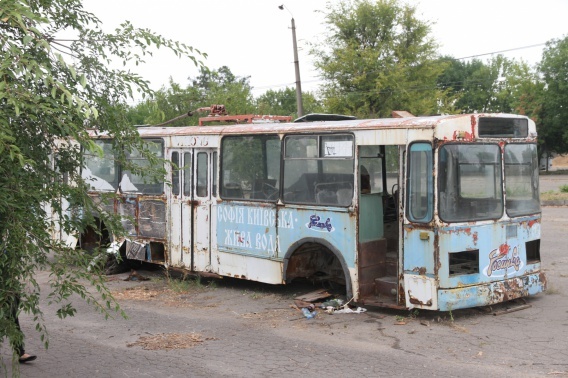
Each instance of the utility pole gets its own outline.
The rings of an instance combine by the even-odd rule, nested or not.
[[[304,116],[303,107],[301,84],[299,65],[298,52],[297,46],[296,31],[295,22],[294,18],[292,14],[285,5],[281,4],[278,8],[282,10],[286,9],[292,15],[291,21],[291,25],[293,41],[294,61],[295,68],[296,90],[297,114],[298,118]]]

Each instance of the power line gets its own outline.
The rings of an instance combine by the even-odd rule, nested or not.
[[[526,46],[515,48],[503,50],[487,53],[480,54],[464,57],[458,58],[454,58],[458,60],[474,58],[484,56],[498,54],[502,53],[507,52],[525,49],[543,46],[547,44],[545,43],[539,43],[541,44],[537,44]]]
[[[547,44],[545,43],[539,43],[541,44],[536,44],[525,46],[514,48],[502,50],[492,52],[479,54],[463,57],[457,58],[453,58],[459,60],[475,58],[485,56],[498,54],[508,52],[515,51],[532,48],[544,46]],[[287,87],[295,83],[287,83],[285,84],[271,85],[267,85],[259,87],[255,87],[252,89],[256,91],[258,90],[269,89],[283,87]],[[303,81],[303,83],[325,82],[323,79],[312,79],[314,80]]]

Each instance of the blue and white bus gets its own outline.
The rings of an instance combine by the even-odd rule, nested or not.
[[[165,159],[167,175],[162,181],[149,183],[116,164],[109,139],[95,137],[105,156],[86,155],[83,176],[91,180],[91,196],[98,197],[106,191],[120,194],[112,203],[100,201],[105,210],[122,214],[129,237],[116,241],[127,258],[205,274],[227,276],[273,284],[285,284],[297,279],[327,282],[342,286],[348,298],[360,304],[399,308],[446,310],[488,305],[536,294],[546,289],[546,279],[541,267],[540,245],[541,225],[536,128],[533,121],[523,116],[500,114],[475,114],[377,119],[175,127],[140,127],[138,132],[155,154]],[[132,153],[127,156],[133,163],[143,166],[149,163],[137,153]],[[93,240],[93,235],[83,235],[81,241]]]

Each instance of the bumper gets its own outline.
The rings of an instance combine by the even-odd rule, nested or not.
[[[453,289],[442,289],[438,290],[438,305],[440,311],[449,311],[464,308],[483,306],[499,303],[522,297],[525,297],[537,294],[546,290],[546,277],[544,273],[536,273],[500,281],[493,282],[485,284]]]

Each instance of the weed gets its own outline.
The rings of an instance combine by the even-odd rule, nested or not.
[[[568,185],[564,185],[560,186],[560,192],[564,193],[568,193]]]
[[[397,322],[404,322],[405,319],[406,318],[400,315],[396,315],[395,318]]]
[[[261,295],[259,293],[253,292],[250,296],[251,299],[256,300],[261,298]]]
[[[451,304],[447,307],[449,307],[448,310],[450,318],[450,322],[453,323],[454,323],[454,316],[453,318],[452,308]]]
[[[188,292],[191,286],[191,282],[184,279],[183,277],[180,281],[180,279],[169,279],[168,282],[168,286],[172,291],[178,293]]]
[[[182,293],[192,291],[201,291],[207,288],[213,288],[216,286],[210,282],[208,285],[204,285],[201,276],[188,277],[188,275],[184,275],[179,279],[172,277],[166,272],[166,281],[169,289],[177,293]]]

